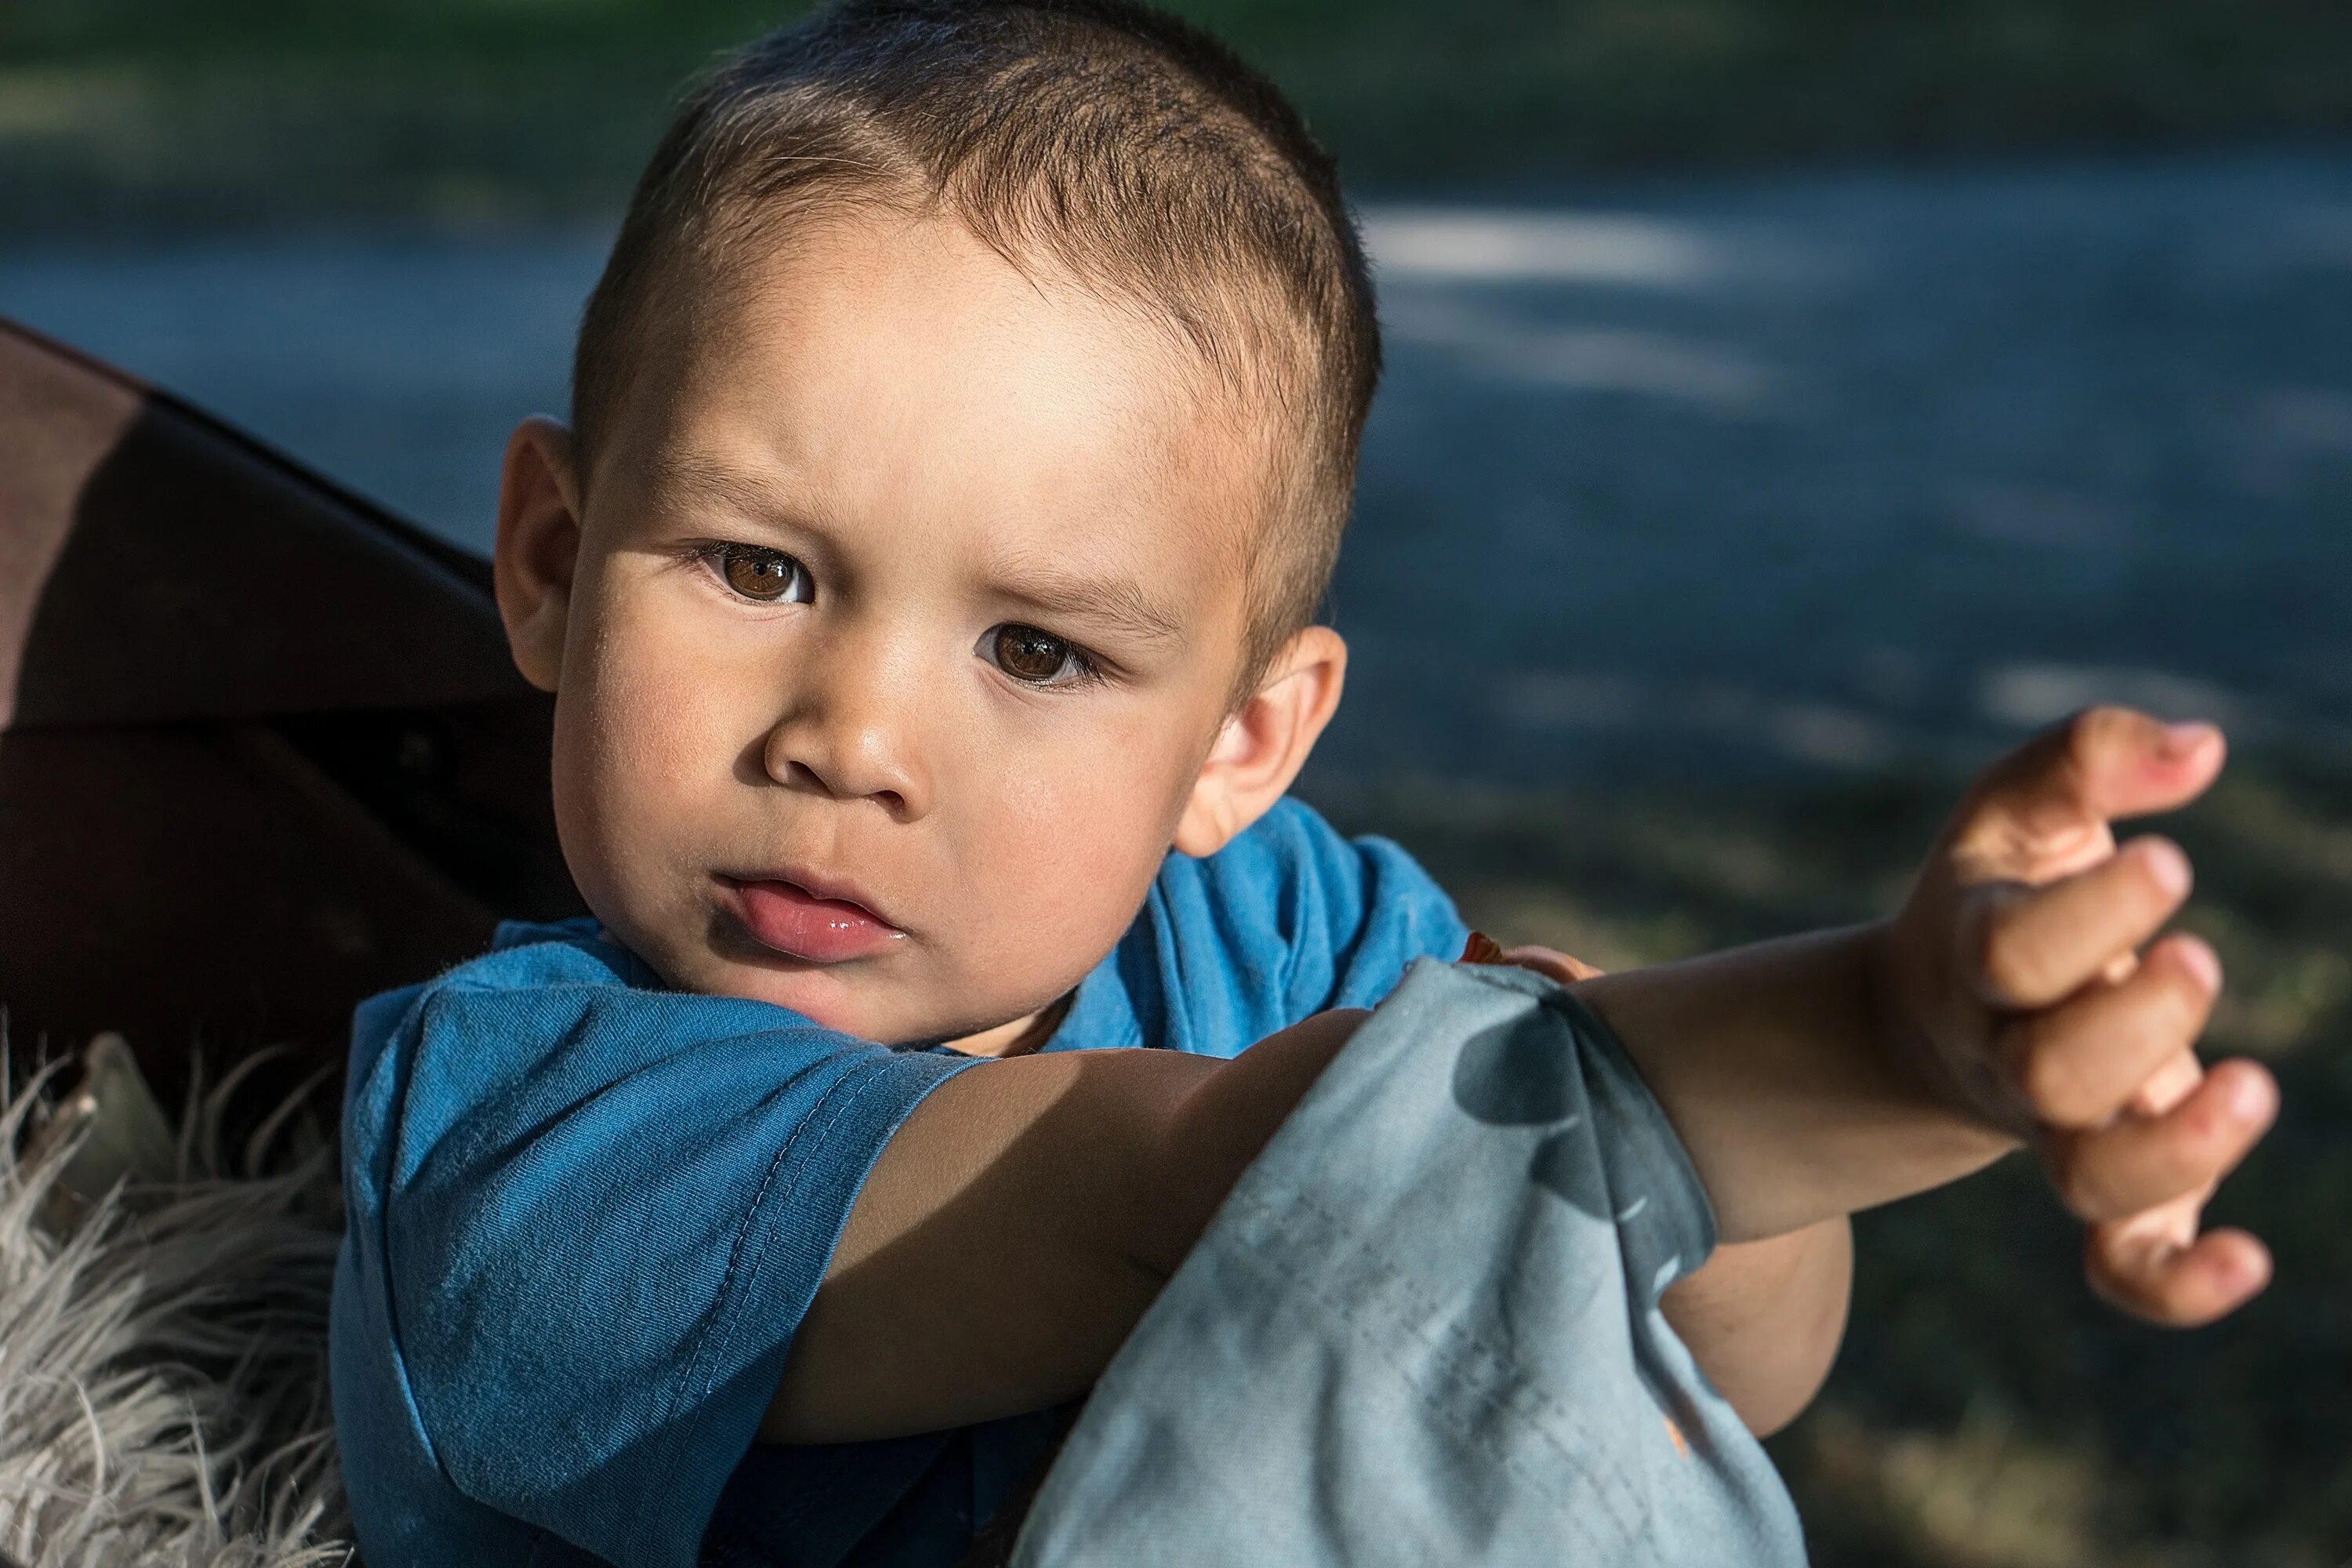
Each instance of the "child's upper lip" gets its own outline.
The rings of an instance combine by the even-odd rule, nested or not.
[[[781,868],[750,872],[720,872],[722,879],[737,883],[772,882],[787,884],[817,900],[853,905],[879,923],[893,930],[903,930],[859,886],[848,880],[793,868]]]

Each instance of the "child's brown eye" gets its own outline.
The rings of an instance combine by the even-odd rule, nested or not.
[[[1065,640],[1034,627],[1014,625],[997,627],[989,637],[994,663],[1013,678],[1033,684],[1049,684],[1074,672],[1083,673],[1082,657]]]
[[[730,587],[743,597],[763,603],[804,602],[811,596],[806,571],[795,559],[782,552],[728,545],[719,551],[720,573]]]

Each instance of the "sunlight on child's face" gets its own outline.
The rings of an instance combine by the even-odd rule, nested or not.
[[[1140,903],[1223,716],[1243,637],[1242,548],[1265,488],[1261,458],[1235,442],[1239,422],[1156,327],[1052,276],[1030,277],[944,219],[832,219],[725,293],[692,328],[648,347],[589,477],[559,694],[554,794],[567,858],[593,911],[675,985],[781,1003],[834,1027],[887,1041],[961,1036],[1030,1016],[1069,989],[1115,942]]]

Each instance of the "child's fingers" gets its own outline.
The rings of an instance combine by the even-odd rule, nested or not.
[[[2053,1184],[2070,1210],[2089,1222],[2111,1222],[2144,1214],[2188,1194],[2203,1194],[2241,1162],[2274,1120],[2279,1100],[2270,1074],[2250,1061],[2222,1063],[2184,1100],[2161,1116],[2126,1115],[2096,1131],[2057,1133],[2044,1148]]]
[[[2116,960],[2145,942],[2178,910],[2189,891],[2192,874],[2188,858],[2176,845],[2150,835],[2135,840],[2101,864],[2040,889],[1989,888],[1979,893],[1960,927],[1980,998],[1990,1005],[2008,1009],[2043,1007],[2066,997],[2105,972]]]
[[[2057,855],[2062,861],[2089,829],[2115,819],[2175,808],[2200,795],[2220,771],[2225,749],[2219,729],[2205,723],[2166,724],[2136,710],[2116,707],[2091,708],[2035,737],[1990,768],[1961,809],[1954,842],[1961,856],[1994,873],[2034,879],[2030,869]]]
[[[2095,1128],[2119,1111],[2170,1059],[2190,1047],[2202,1031],[2221,984],[2219,963],[2209,946],[2194,936],[2176,935],[2155,945],[2124,982],[2091,987],[2062,1005],[2016,1019],[2003,1031],[1998,1049],[2000,1068],[2035,1121],[2062,1129]]]
[[[1570,955],[1538,945],[1524,945],[1503,951],[1501,960],[1506,963],[1542,973],[1564,984],[1571,984],[1598,977],[1603,971]]]
[[[2269,1281],[2273,1267],[2268,1250],[2252,1234],[2232,1227],[2211,1231],[2185,1245],[2165,1236],[2138,1234],[2126,1223],[2092,1226],[2085,1245],[2085,1273],[2094,1289],[2117,1308],[2153,1322],[2178,1327],[2198,1327],[2227,1314],[2261,1291]]]

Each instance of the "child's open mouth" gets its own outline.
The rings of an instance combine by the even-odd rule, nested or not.
[[[846,900],[820,898],[795,882],[780,879],[749,879],[721,876],[719,879],[749,932],[762,945],[787,956],[816,963],[831,963],[870,955],[904,940],[905,932],[885,922],[859,903]]]

